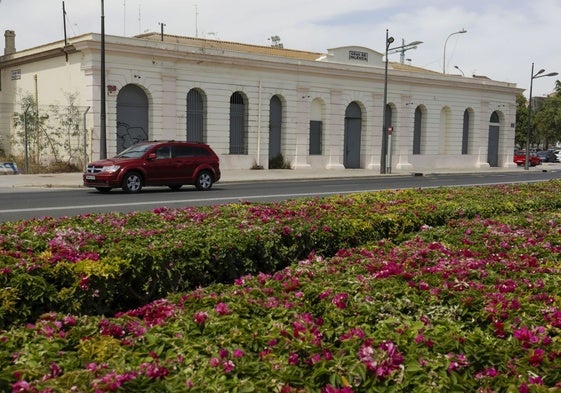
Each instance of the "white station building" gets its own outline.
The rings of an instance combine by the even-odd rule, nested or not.
[[[133,37],[107,36],[91,33],[21,51],[16,50],[15,32],[7,30],[4,55],[0,57],[0,148],[7,154],[22,154],[22,142],[16,142],[17,129],[13,116],[24,111],[22,96],[32,96],[38,107],[64,106],[69,94],[74,95],[83,115],[83,136],[75,142],[82,145],[85,160],[97,160],[105,148],[108,157],[139,141],[168,139],[198,141],[209,144],[219,155],[222,167],[235,169],[270,168],[270,160],[281,156],[295,170],[310,168],[343,169],[361,168],[396,173],[440,169],[462,169],[512,166],[517,94],[522,92],[515,84],[474,77],[444,74],[401,63],[389,62],[386,75],[384,54],[365,47],[351,46],[328,49],[327,54],[206,39],[150,33]],[[387,80],[386,128],[383,127],[384,87]],[[387,134],[387,154],[382,162],[383,134]],[[103,63],[105,68],[105,100],[101,94]],[[105,128],[101,127],[103,112],[100,105],[105,101]],[[100,137],[102,128],[106,129],[104,149]]]

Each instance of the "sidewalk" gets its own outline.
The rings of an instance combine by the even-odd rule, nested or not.
[[[288,170],[284,169],[272,170],[261,170],[241,169],[237,170],[223,169],[220,183],[235,182],[250,182],[272,180],[298,180],[332,178],[342,178],[388,176],[409,176],[413,175],[424,176],[433,174],[454,173],[481,173],[513,171],[524,171],[523,167],[510,167],[508,168],[491,168],[458,170],[432,169],[426,172],[406,173],[401,172],[383,175],[374,170],[364,169],[302,169]],[[82,173],[35,174],[0,175],[0,188],[23,188],[27,187],[42,188],[77,188],[82,187]],[[546,163],[536,167],[531,167],[529,171],[538,171],[561,170],[561,163]]]

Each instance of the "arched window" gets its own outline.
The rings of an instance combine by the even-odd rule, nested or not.
[[[487,161],[491,167],[497,167],[499,162],[499,147],[500,125],[500,118],[498,112],[494,111],[491,116],[489,121],[488,144],[488,157]]]
[[[360,163],[362,123],[362,111],[360,106],[356,102],[352,102],[347,107],[345,113],[344,145],[344,164],[345,168],[360,168]]]
[[[283,108],[281,99],[276,95],[270,98],[269,119],[269,167],[271,167],[271,162],[279,158],[282,152],[281,146],[282,142],[282,112]]]
[[[415,111],[414,122],[413,145],[413,154],[421,154],[422,131],[423,113],[420,107],[417,107]]]
[[[139,142],[146,141],[149,139],[148,119],[148,98],[145,92],[138,86],[133,84],[129,84],[120,89],[117,99],[117,153]]]
[[[230,139],[229,154],[248,154],[248,149],[247,140],[248,134],[247,125],[246,104],[243,95],[239,92],[234,92],[230,98]]]
[[[323,110],[322,103],[320,99],[315,99],[312,101],[311,108],[309,130],[309,155],[321,155],[323,146],[323,123],[322,118]]]
[[[204,97],[200,90],[196,89],[192,89],[187,93],[186,124],[186,140],[193,142],[206,142],[206,114]]]
[[[464,112],[463,119],[463,123],[462,144],[462,149],[461,154],[466,155],[464,154],[469,154],[469,143],[470,129],[471,125],[470,124],[470,112],[467,108]]]

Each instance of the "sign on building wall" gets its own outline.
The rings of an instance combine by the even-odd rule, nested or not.
[[[349,52],[349,60],[356,60],[368,62],[368,53],[366,52],[351,50]]]
[[[14,80],[20,80],[21,78],[21,69],[14,69],[16,70],[12,70],[11,75],[11,79]]]

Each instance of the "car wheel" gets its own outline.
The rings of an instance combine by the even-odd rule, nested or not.
[[[111,188],[109,187],[96,187],[97,191],[99,191],[101,193],[106,193],[110,192]]]
[[[176,191],[180,189],[181,189],[182,185],[183,184],[170,184],[172,185],[168,185],[168,186],[171,190]]]
[[[195,185],[198,190],[204,191],[208,190],[212,187],[213,181],[213,177],[210,171],[204,170],[199,173],[198,174],[196,180]]]
[[[124,192],[131,193],[135,193],[139,192],[142,188],[142,179],[141,175],[137,172],[128,172],[124,177],[122,183],[122,188]]]

